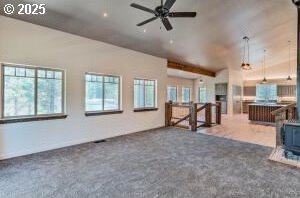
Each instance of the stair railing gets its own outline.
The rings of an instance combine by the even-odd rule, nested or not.
[[[196,131],[200,127],[211,127],[216,124],[221,124],[221,103],[219,102],[215,103],[217,104],[207,103],[195,103],[191,102],[187,104],[183,104],[173,103],[170,101],[165,104],[166,108],[165,113],[165,125],[168,126],[174,126],[186,128],[190,129],[192,131]],[[215,107],[215,110],[216,122],[212,122],[213,111],[213,107]],[[205,113],[204,120],[204,121],[199,119],[201,119],[201,113]]]
[[[296,103],[292,103],[292,104],[285,106],[276,110],[270,113],[275,116],[276,135],[276,146],[282,146],[281,139],[281,127],[282,127],[284,122],[286,121],[293,122],[297,119],[296,116]]]

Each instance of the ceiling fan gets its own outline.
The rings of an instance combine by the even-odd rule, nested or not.
[[[131,6],[132,7],[151,13],[155,15],[154,17],[142,22],[136,25],[138,26],[142,26],[159,18],[162,22],[167,31],[169,31],[173,29],[173,28],[168,18],[169,17],[173,18],[182,17],[196,17],[197,13],[195,12],[170,12],[171,7],[173,6],[176,1],[177,0],[166,0],[165,4],[163,1],[164,0],[161,0],[161,5],[157,6],[155,9],[155,10],[139,5],[135,3],[132,3]]]

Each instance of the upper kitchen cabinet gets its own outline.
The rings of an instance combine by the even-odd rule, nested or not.
[[[227,95],[227,90],[228,84],[226,83],[218,83],[220,84],[215,84],[215,95]]]
[[[244,96],[256,96],[256,87],[254,86],[249,87],[251,86],[247,87],[244,87],[243,93],[244,91]]]
[[[296,85],[278,85],[277,89],[277,93],[279,97],[295,97],[296,95]]]

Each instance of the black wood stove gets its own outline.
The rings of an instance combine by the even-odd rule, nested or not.
[[[285,157],[291,159],[289,158],[300,160],[300,123],[287,123],[289,122],[285,123],[284,124],[281,130],[281,137],[283,145]]]

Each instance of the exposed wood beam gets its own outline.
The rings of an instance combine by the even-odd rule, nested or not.
[[[184,71],[193,73],[203,75],[214,77],[216,76],[215,72],[210,71],[196,67],[192,66],[186,65],[181,64],[170,61],[168,61],[168,68]]]

